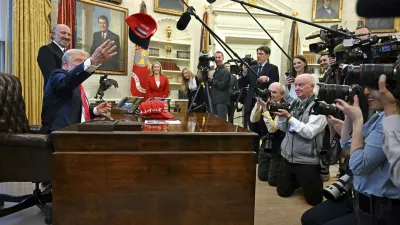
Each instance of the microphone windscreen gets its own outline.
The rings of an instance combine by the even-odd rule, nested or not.
[[[209,2],[210,4],[215,2],[217,0],[207,0],[208,4]]]
[[[189,13],[188,12],[184,12],[186,13],[183,13],[178,21],[176,26],[178,30],[185,30],[189,23],[191,19],[191,17]]]
[[[377,0],[358,0],[356,6],[357,14],[362,17],[393,17],[400,16],[400,1],[396,0],[383,0],[385,1]]]

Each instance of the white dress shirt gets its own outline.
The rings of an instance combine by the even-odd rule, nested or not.
[[[389,173],[390,173],[390,177],[392,181],[396,186],[400,188],[400,115],[392,115],[383,119],[383,134],[384,132],[383,140],[383,150],[389,162],[390,166]]]

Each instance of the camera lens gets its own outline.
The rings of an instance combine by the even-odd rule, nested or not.
[[[269,102],[267,107],[269,112],[277,112],[280,110],[278,109],[289,110],[290,106],[290,103],[284,102]]]
[[[382,74],[386,74],[387,80],[386,82],[388,86],[395,85],[395,77],[398,76],[398,72],[399,72],[393,64],[362,64],[358,66],[353,65],[349,65],[347,73],[349,81],[349,83],[358,83],[363,86],[378,89],[379,78]]]
[[[256,88],[255,91],[256,96],[260,97],[263,101],[268,101],[268,100],[270,97],[270,93],[268,89],[264,89]]]
[[[338,113],[338,109],[333,105],[327,104],[323,102],[317,101],[316,101],[313,107],[313,114],[318,115],[324,115],[328,116],[329,115],[336,116]]]
[[[339,85],[331,84],[317,83],[320,87],[318,93],[318,99],[326,102],[329,104],[334,103],[336,98],[337,99],[341,99],[347,102],[352,100],[354,96],[355,95],[359,93],[359,89],[357,87],[353,87],[346,85]]]

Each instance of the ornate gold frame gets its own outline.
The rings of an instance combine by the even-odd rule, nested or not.
[[[124,76],[128,75],[128,36],[129,32],[127,24],[125,22],[125,36],[123,40],[122,39],[123,36],[120,36],[120,44],[124,43],[124,49],[123,47],[124,55],[124,62],[125,68],[124,66],[123,71],[101,70],[96,70],[96,74],[120,75]],[[130,11],[126,8],[123,8],[119,6],[108,4],[110,3],[105,3],[92,0],[76,0],[75,3],[75,9],[77,9],[78,4],[81,3],[91,4],[93,5],[102,7],[114,10],[121,11],[125,14],[125,18],[128,17],[128,11]],[[76,41],[77,40],[76,35],[76,31],[74,40]]]
[[[317,5],[317,1],[320,1],[318,0],[313,0],[312,17],[312,22],[341,22],[342,20],[342,16],[343,0],[338,0],[339,2],[338,14],[338,18],[336,19],[317,19],[316,17]]]
[[[183,11],[179,11],[165,8],[160,8],[159,5],[159,0],[154,0],[154,12],[162,13],[166,14],[179,16],[187,10],[187,6],[185,4],[184,7]],[[183,0],[187,3],[188,3],[189,0]]]
[[[395,17],[393,29],[371,29],[370,31],[373,33],[394,33],[398,31],[400,31],[400,17]],[[362,18],[363,21],[366,26],[366,18]]]

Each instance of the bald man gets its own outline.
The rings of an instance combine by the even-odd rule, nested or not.
[[[52,40],[49,44],[42,46],[39,50],[38,56],[37,57],[37,61],[43,76],[44,84],[43,88],[45,88],[50,75],[54,70],[62,68],[62,58],[66,48],[71,40],[71,29],[67,25],[63,24],[56,24],[52,29],[51,36]]]
[[[270,97],[266,103],[261,98],[257,98],[257,102],[252,110],[250,117],[250,123],[257,123],[263,117],[264,122],[267,128],[268,133],[262,138],[262,143],[258,157],[258,178],[262,181],[268,181],[269,185],[273,186],[277,186],[278,179],[278,175],[279,167],[281,160],[280,146],[285,135],[286,134],[278,129],[278,117],[274,114],[269,112],[268,107],[267,108],[269,102],[284,102],[285,86],[277,82],[273,82],[275,83],[271,83],[268,89],[270,93]]]
[[[278,177],[277,192],[282,197],[290,197],[294,191],[300,187],[302,187],[305,198],[308,204],[314,206],[322,202],[322,197],[323,183],[320,172],[320,159],[317,153],[322,147],[325,128],[327,124],[327,120],[325,116],[321,115],[311,115],[315,97],[313,90],[316,84],[312,74],[303,74],[297,76],[295,80],[295,91],[298,98],[291,103],[290,112],[284,110],[274,113],[279,116],[278,121],[279,129],[285,133],[285,137],[282,142],[281,147],[281,155],[283,158]]]

